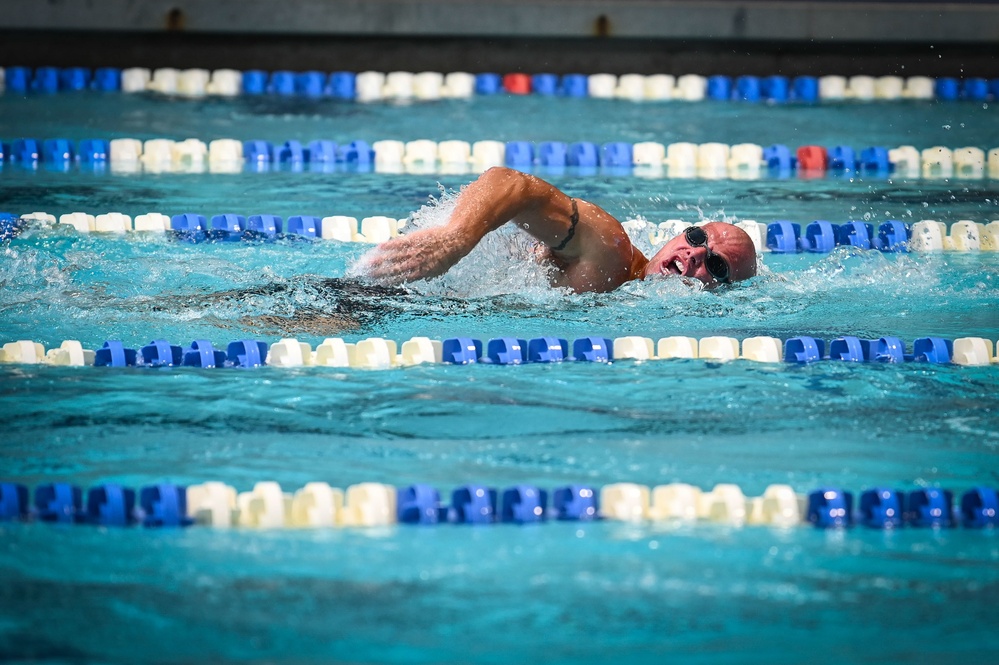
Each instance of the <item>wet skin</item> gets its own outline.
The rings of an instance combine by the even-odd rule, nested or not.
[[[719,285],[703,265],[709,249],[728,263],[732,282],[752,277],[756,270],[755,248],[749,236],[735,225],[711,222],[703,227],[708,236],[707,247],[691,247],[683,234],[671,240],[649,260],[632,244],[620,222],[600,207],[579,199],[575,200],[579,218],[573,229],[573,198],[535,176],[496,166],[462,190],[448,223],[443,226],[418,230],[381,244],[366,257],[364,269],[369,277],[380,284],[395,285],[439,276],[469,253],[485,235],[510,221],[540,242],[543,248],[538,257],[553,267],[551,281],[553,286],[568,288],[576,292],[608,292],[629,281],[654,276],[681,276],[700,280],[708,289]]]

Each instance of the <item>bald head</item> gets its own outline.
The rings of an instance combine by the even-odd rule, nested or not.
[[[687,233],[682,233],[665,244],[647,264],[644,275],[673,275],[689,277],[700,280],[710,289],[723,282],[716,277],[722,265],[727,266],[729,283],[748,279],[756,274],[757,262],[755,247],[749,235],[740,228],[732,224],[720,222],[711,222],[700,227],[707,236],[705,244],[690,244]]]

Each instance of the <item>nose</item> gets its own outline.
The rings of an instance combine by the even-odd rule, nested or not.
[[[707,252],[707,248],[702,246],[692,247],[694,246],[687,246],[687,260],[686,262],[688,267],[687,271],[690,276],[694,276],[702,271]]]

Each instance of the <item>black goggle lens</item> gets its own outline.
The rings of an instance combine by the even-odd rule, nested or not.
[[[717,280],[723,282],[729,279],[729,267],[726,261],[720,255],[709,253],[705,261],[705,266],[709,273]]]
[[[685,231],[686,241],[691,246],[705,246],[707,243],[707,234],[702,227],[690,226]]]

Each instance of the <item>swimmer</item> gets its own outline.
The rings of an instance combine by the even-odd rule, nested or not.
[[[624,228],[613,216],[594,204],[574,199],[537,177],[502,167],[493,167],[461,191],[448,224],[415,231],[381,244],[367,257],[366,274],[376,282],[390,286],[441,276],[465,256],[489,233],[511,221],[541,243],[539,259],[552,267],[551,284],[578,292],[609,292],[629,281],[655,276],[676,276],[698,280],[708,289],[750,278],[756,274],[756,253],[752,240],[742,229],[730,224],[716,222],[690,228],[668,242],[649,260],[632,244]]]

